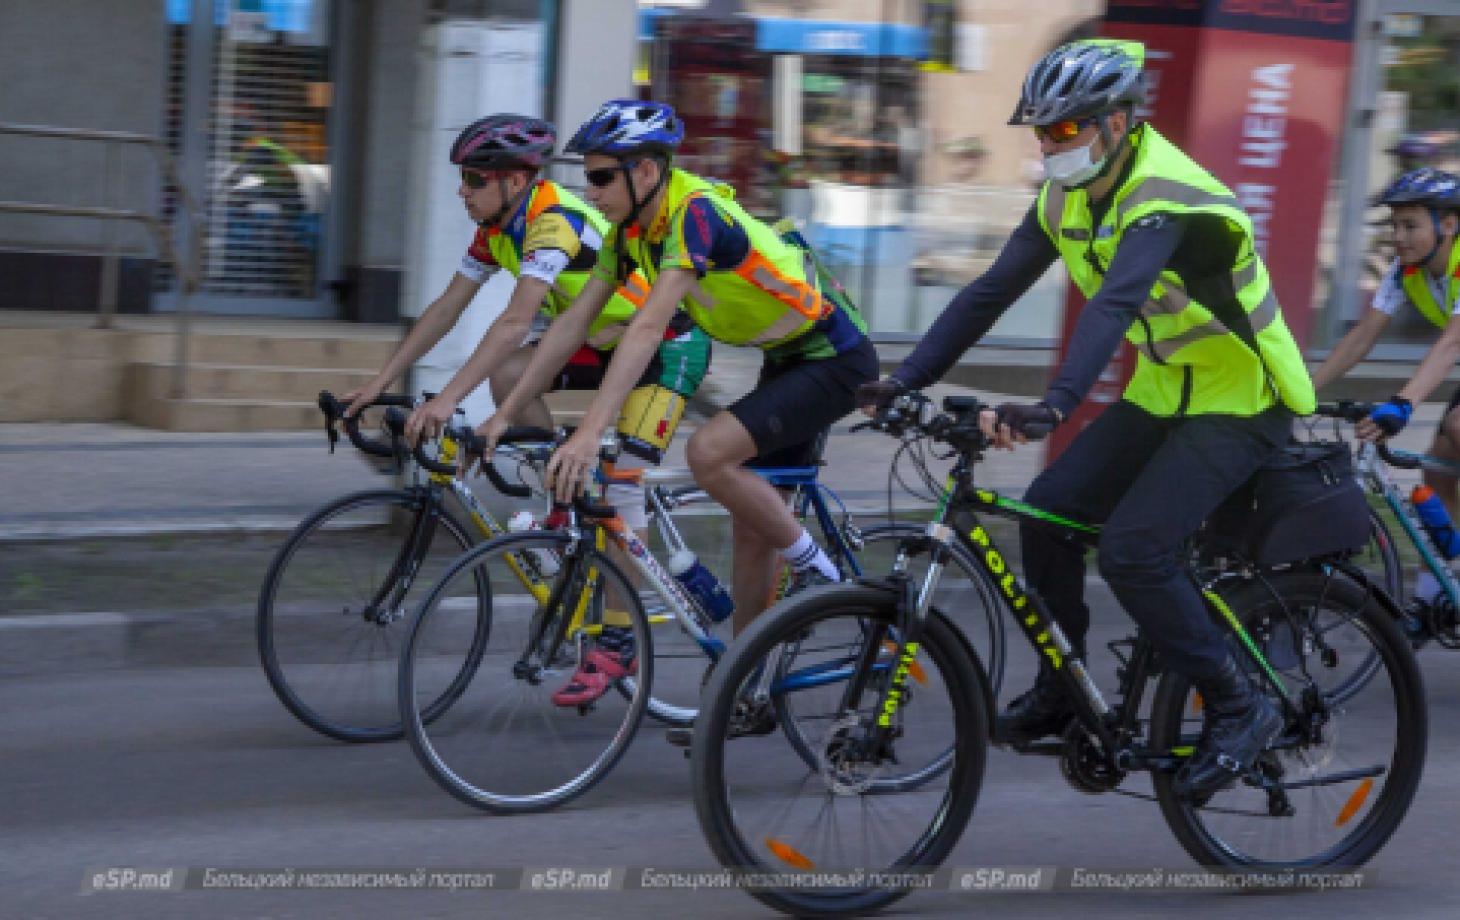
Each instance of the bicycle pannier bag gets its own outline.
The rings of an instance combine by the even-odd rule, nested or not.
[[[1235,546],[1247,558],[1261,564],[1277,564],[1363,549],[1369,538],[1368,506],[1363,491],[1355,479],[1349,445],[1342,442],[1289,443],[1265,463],[1245,485],[1225,501],[1209,519],[1208,532],[1218,545]]]

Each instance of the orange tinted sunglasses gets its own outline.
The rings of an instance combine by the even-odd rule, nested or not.
[[[1069,119],[1055,122],[1048,125],[1036,125],[1032,128],[1039,139],[1048,139],[1056,143],[1065,143],[1075,138],[1085,127],[1097,123],[1097,118],[1091,117],[1082,119]]]

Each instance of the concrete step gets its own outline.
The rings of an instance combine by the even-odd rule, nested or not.
[[[397,347],[397,340],[372,337],[293,335],[266,335],[202,333],[192,337],[189,348],[190,363],[204,365],[293,367],[328,369],[353,369],[383,366]]]
[[[368,368],[349,369],[229,365],[195,365],[189,371],[187,378],[188,397],[299,401],[313,401],[321,389],[340,395],[368,383],[376,372]],[[171,365],[162,363],[132,363],[126,370],[124,385],[128,399],[165,397],[171,391],[173,372]]]
[[[166,430],[200,432],[219,432],[295,430],[321,427],[321,417],[318,407],[311,401],[263,400],[219,398],[192,398],[180,400],[163,397],[153,397],[129,402],[127,420],[139,425]]]
[[[128,394],[126,419],[141,426],[174,431],[207,432],[292,430],[311,430],[321,427],[322,418],[313,398],[302,400],[257,398],[196,397],[180,400],[167,397],[165,389],[159,392]],[[593,392],[568,392],[547,395],[547,403],[558,424],[577,424],[591,401]]]

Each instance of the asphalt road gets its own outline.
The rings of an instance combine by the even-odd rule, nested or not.
[[[243,635],[198,658],[209,666],[180,666],[160,649],[176,639],[168,629],[132,630],[123,641],[154,646],[89,667],[0,677],[4,778],[0,822],[0,916],[11,917],[703,917],[765,916],[768,912],[744,894],[732,891],[632,890],[573,892],[514,890],[200,890],[137,892],[94,890],[96,874],[115,869],[176,870],[172,883],[181,888],[186,871],[261,869],[358,869],[437,872],[571,868],[583,872],[613,868],[616,886],[629,866],[708,870],[716,866],[693,817],[686,760],[647,723],[622,763],[599,786],[567,807],[540,816],[498,817],[478,813],[447,796],[422,772],[406,744],[354,746],[328,741],[297,724],[274,699],[259,669],[247,660],[247,622],[234,622]],[[1236,917],[1450,917],[1460,914],[1453,829],[1460,811],[1460,728],[1450,715],[1460,704],[1460,656],[1431,648],[1421,655],[1432,710],[1429,758],[1424,779],[1406,823],[1370,865],[1362,890],[1273,894],[1161,892],[917,893],[898,904],[894,916],[953,916],[975,911],[997,916],[1168,916],[1196,909]],[[1054,761],[995,750],[974,820],[949,864],[966,867],[1194,868],[1150,803],[1120,796],[1087,796],[1064,784]],[[1098,633],[1109,637],[1125,623],[1107,593],[1092,591]],[[1017,691],[1030,675],[1029,652],[1014,648],[1006,690]],[[1097,657],[1096,673],[1106,675],[1110,663]]]

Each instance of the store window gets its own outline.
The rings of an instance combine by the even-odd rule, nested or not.
[[[921,144],[917,106],[918,72],[914,63],[902,60],[806,55],[803,63],[804,177],[857,185],[915,185]]]
[[[312,299],[319,295],[318,273],[330,182],[327,124],[332,101],[328,44],[329,0],[217,0],[207,127],[208,210],[202,262],[202,289],[205,293],[259,298]],[[170,58],[167,137],[175,154],[180,152],[186,52],[192,0],[168,0]],[[170,273],[162,273],[159,290],[171,287]]]

